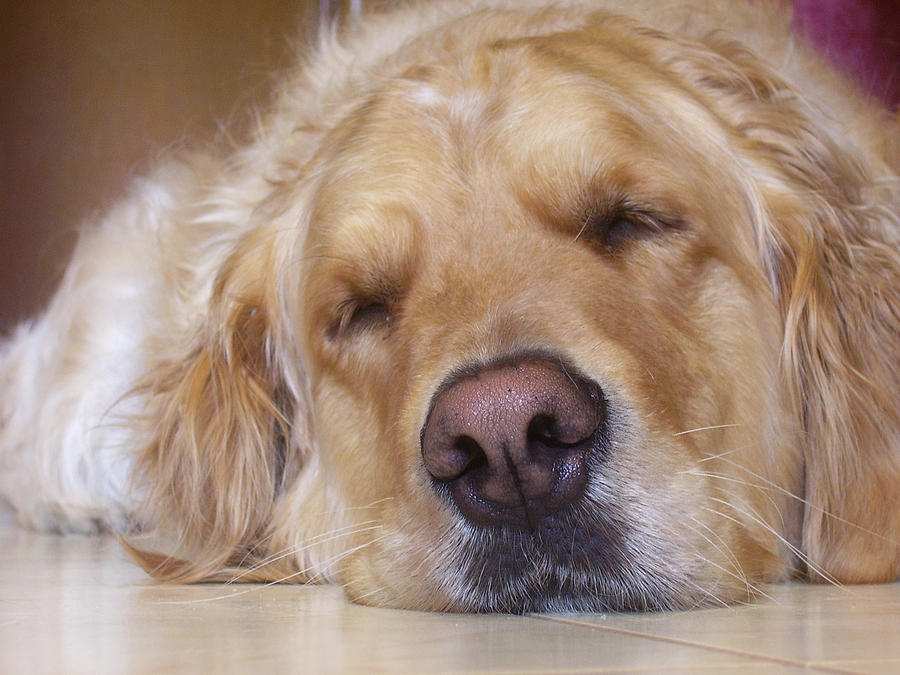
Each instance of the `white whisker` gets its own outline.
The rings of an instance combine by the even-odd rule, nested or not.
[[[315,546],[334,541],[338,539],[373,530],[379,529],[380,525],[374,525],[375,521],[367,521],[359,524],[336,529],[310,538],[295,546],[288,547],[279,552],[269,555],[227,581],[225,585],[236,583],[242,578],[258,570],[284,559],[301,553]]]
[[[688,470],[680,473],[688,475],[693,475],[717,479],[723,481],[754,488],[760,490],[769,501],[778,515],[781,522],[782,527],[786,527],[785,520],[780,508],[771,495],[767,492],[768,486],[756,484],[749,481],[713,472],[703,472],[692,470]]]
[[[366,593],[360,594],[355,596],[354,601],[358,603],[362,600],[382,592],[385,590],[383,586],[379,586],[375,588]]]
[[[723,458],[723,461],[741,470],[762,481],[774,489],[799,502],[809,509],[814,510],[829,518],[863,532],[895,546],[900,546],[900,541],[891,538],[876,532],[836,515],[821,507],[815,505],[803,498],[795,494],[742,465]]]
[[[793,553],[797,556],[799,560],[805,564],[836,588],[845,588],[840,583],[826,572],[820,568],[800,549],[789,541],[774,528],[756,515],[745,504],[743,509],[723,500],[714,497],[712,501],[716,501],[748,518],[762,527],[773,535]],[[716,509],[707,508],[708,511],[742,526],[745,525],[735,518],[727,514]]]
[[[731,570],[700,554],[695,551],[695,556],[707,564],[721,571],[725,574],[739,581],[755,594],[759,595],[773,601],[773,598],[767,594],[758,586],[749,581],[733,552],[727,546],[725,550],[710,539],[697,529],[685,523],[684,526],[693,531],[726,557],[731,559],[737,571]],[[694,518],[691,519],[712,532],[709,527]],[[721,538],[716,534],[717,538]]]
[[[708,455],[698,460],[701,463],[721,458],[739,452],[745,448],[745,446],[740,447],[736,448],[712,455]]]
[[[747,578],[739,559],[721,535],[713,529],[695,517],[690,516],[692,521],[704,529],[719,541],[718,545],[707,537],[701,532],[693,528],[696,533],[703,538],[727,558],[743,579]]]
[[[689,434],[705,431],[739,427],[742,425],[736,424],[722,424],[720,425],[714,425],[701,427],[682,431],[672,434],[676,437]]]

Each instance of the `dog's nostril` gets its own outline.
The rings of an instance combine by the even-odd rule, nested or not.
[[[447,489],[464,516],[478,524],[502,524],[532,527],[544,516],[568,507],[582,496],[587,477],[588,455],[598,449],[605,412],[602,393],[596,384],[576,376],[547,361],[535,360],[488,368],[446,386],[436,395],[431,412],[422,432],[422,451],[424,464],[434,480]]]
[[[487,463],[487,459],[483,450],[474,439],[466,435],[460,435],[442,452],[425,453],[426,468],[434,478],[444,481],[456,479],[467,472]]]
[[[537,415],[530,422],[528,428],[527,437],[530,442],[537,442],[549,445],[553,445],[559,442],[555,419],[548,415]]]
[[[560,449],[572,447],[589,440],[596,430],[599,423],[598,415],[590,415],[589,419],[581,420],[582,424],[573,425],[571,421],[566,425],[560,424],[556,417],[548,415],[538,415],[533,418],[528,427],[527,438],[530,445],[539,445],[555,449]]]
[[[486,464],[487,460],[485,453],[477,442],[473,438],[464,435],[459,437],[454,445],[460,458],[460,463],[465,463],[457,475]]]

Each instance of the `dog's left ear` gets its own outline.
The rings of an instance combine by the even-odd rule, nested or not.
[[[179,554],[169,557],[132,549],[142,565],[153,575],[163,580],[192,581],[220,578],[226,569],[245,566],[259,559],[277,497],[297,470],[303,457],[292,429],[299,403],[287,382],[273,324],[277,306],[273,239],[263,229],[245,236],[222,267],[211,296],[209,315],[186,356],[158,370],[149,382],[152,429],[151,440],[141,456],[138,470],[149,519],[163,533],[178,537]]]
[[[803,545],[811,578],[828,578],[847,583],[891,581],[900,576],[900,185],[896,137],[900,127],[886,110],[881,124],[873,111],[866,134],[883,134],[883,140],[866,149],[855,146],[829,114],[807,103],[799,93],[755,57],[734,44],[711,44],[718,57],[704,63],[699,56],[687,65],[699,89],[709,91],[722,119],[729,120],[756,185],[756,215],[761,261],[773,285],[784,319],[783,366],[802,431],[805,466]],[[858,94],[836,81],[851,101]]]
[[[741,46],[710,35],[699,50],[690,42],[661,48],[674,72],[685,79],[726,124],[747,171],[749,218],[755,223],[760,259],[781,308],[784,325],[782,364],[801,431],[805,467],[802,545],[811,578],[853,582],[886,582],[900,577],[900,178],[900,125],[886,110],[881,118],[861,102],[855,112],[864,134],[875,139],[868,148],[857,147],[828,112],[815,108],[773,70]],[[822,77],[850,102],[862,96],[822,68]]]
[[[796,208],[772,209],[771,219],[777,282],[784,318],[784,365],[803,432],[805,471],[803,542],[810,575],[847,583],[892,581],[900,576],[900,261],[898,213],[900,198],[897,181],[881,186],[867,175],[868,169],[822,136],[815,139],[816,156],[797,138],[796,162],[806,161]]]

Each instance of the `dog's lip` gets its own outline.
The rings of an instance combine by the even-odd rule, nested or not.
[[[476,548],[488,555],[510,555],[513,560],[523,546],[535,560],[540,559],[567,566],[577,563],[601,563],[605,565],[622,550],[621,541],[628,529],[624,519],[620,517],[616,505],[610,504],[584,503],[562,511],[532,509],[528,512],[523,504],[499,506],[491,504],[487,508],[493,508],[512,518],[492,525],[474,525],[460,516],[459,521],[466,524],[465,529],[469,536],[467,545]]]
[[[627,530],[611,512],[554,515],[542,518],[532,532],[510,527],[485,528],[468,538],[461,551],[463,563],[461,573],[466,582],[458,599],[462,611],[521,613],[535,611],[611,611],[663,606],[668,602],[662,595],[657,599],[638,597],[643,588],[627,588],[625,581],[632,566],[624,559],[626,548],[623,541]]]

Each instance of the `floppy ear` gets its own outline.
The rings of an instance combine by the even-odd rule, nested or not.
[[[809,560],[810,574],[849,583],[894,581],[900,574],[900,249],[898,245],[900,197],[897,181],[880,187],[866,177],[867,169],[818,136],[812,149],[797,135],[795,161],[806,160],[805,180],[798,183],[801,208],[795,212],[773,210],[772,221],[779,244],[777,277],[785,321],[784,363],[805,434],[805,509],[802,546]]]
[[[881,121],[872,110],[865,134],[883,134],[883,144],[875,140],[868,149],[856,146],[827,114],[817,110],[755,57],[734,44],[710,42],[717,56],[711,59],[698,54],[678,66],[692,76],[697,90],[710,92],[709,105],[730,123],[756,189],[756,225],[762,258],[781,307],[784,321],[783,366],[804,436],[805,496],[802,544],[811,577],[848,582],[883,582],[900,576],[900,178],[890,139],[900,133],[896,120],[886,113]]]
[[[275,499],[297,470],[301,458],[291,431],[297,400],[286,384],[272,323],[276,304],[271,240],[260,230],[245,237],[222,268],[212,294],[209,316],[188,356],[157,371],[148,386],[151,392],[152,439],[140,458],[138,472],[150,521],[162,532],[178,536],[178,557],[169,557],[129,547],[150,574],[167,581],[193,581],[227,577],[227,568],[251,565],[263,555],[260,545],[270,524]]]

